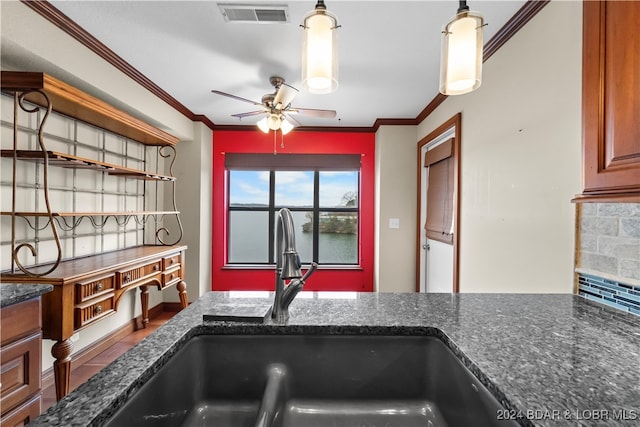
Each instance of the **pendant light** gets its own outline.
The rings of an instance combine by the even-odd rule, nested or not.
[[[443,32],[440,83],[440,93],[447,95],[458,95],[468,93],[480,87],[481,83],[483,51],[483,33],[484,19],[479,13],[469,10],[465,0],[460,0],[457,15],[444,27]]]
[[[304,30],[302,58],[302,85],[309,92],[315,94],[324,94],[336,91],[338,84],[337,27],[337,18],[326,10],[324,0],[318,0],[314,10],[305,17],[302,26]]]

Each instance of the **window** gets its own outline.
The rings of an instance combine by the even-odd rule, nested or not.
[[[278,210],[286,207],[291,211],[295,227],[296,247],[302,262],[307,264],[313,261],[319,264],[359,265],[359,216],[360,160],[358,155],[344,155],[268,154],[230,154],[226,155],[225,164],[228,174],[228,198],[227,263],[232,264],[275,264],[274,249],[275,222]]]

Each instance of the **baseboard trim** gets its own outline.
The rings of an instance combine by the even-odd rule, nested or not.
[[[71,356],[71,371],[78,368],[128,335],[142,328],[143,323],[141,314],[124,325],[114,330],[105,336],[89,345]],[[163,302],[149,309],[149,320],[153,319],[159,316],[163,312],[175,312],[180,311],[180,303],[165,303]],[[42,372],[41,385],[42,390],[55,384],[53,366]],[[174,310],[174,304],[179,308]]]
[[[182,306],[180,302],[163,302],[163,310],[161,311],[168,312],[174,312],[176,313],[182,310]]]

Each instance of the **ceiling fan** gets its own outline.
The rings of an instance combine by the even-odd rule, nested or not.
[[[260,102],[252,101],[248,99],[216,90],[212,90],[213,93],[249,103],[262,108],[259,110],[236,114],[231,115],[240,118],[263,114],[266,116],[256,124],[263,132],[267,133],[271,130],[281,130],[283,134],[288,133],[295,126],[300,126],[300,123],[290,116],[296,114],[322,118],[332,118],[336,117],[336,111],[329,110],[291,107],[291,103],[299,91],[295,88],[285,83],[285,79],[278,76],[271,76],[270,81],[271,85],[275,88],[275,92],[263,96]]]

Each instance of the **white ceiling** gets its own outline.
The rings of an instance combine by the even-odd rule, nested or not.
[[[194,113],[205,115],[217,125],[254,124],[261,116],[237,119],[232,114],[255,110],[252,105],[210,93],[215,89],[260,102],[264,94],[274,92],[268,80],[271,75],[281,75],[289,84],[301,89],[300,65],[303,17],[314,8],[316,0],[248,0],[221,0],[221,3],[288,4],[290,23],[279,24],[226,23],[215,1],[68,1],[52,0],[52,4]],[[313,95],[301,91],[291,105],[303,108],[333,109],[339,112],[334,120],[295,116],[303,126],[371,127],[377,118],[415,118],[438,93],[441,28],[456,12],[459,1],[354,1],[326,0],[327,9],[337,16],[339,25],[339,89],[330,95]],[[469,0],[468,5],[485,16],[485,43],[519,10],[525,0],[503,1]]]

